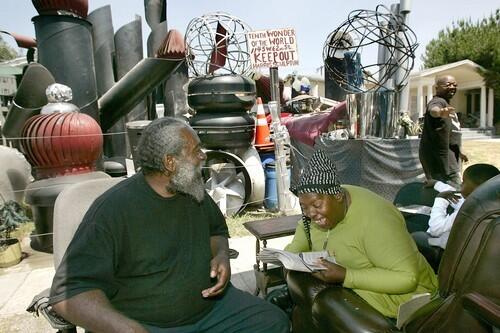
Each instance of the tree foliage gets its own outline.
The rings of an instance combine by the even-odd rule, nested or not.
[[[466,59],[468,59],[482,66],[485,69],[480,71],[484,78],[487,86],[494,89],[496,97],[500,97],[500,8],[496,12],[489,17],[476,22],[464,19],[457,22],[453,22],[452,27],[448,27],[444,30],[440,31],[437,38],[432,40],[426,47],[426,51],[422,58],[425,68],[433,67]]]
[[[15,50],[8,46],[8,45],[3,39],[1,35],[0,37],[0,62],[13,59],[17,57],[17,53]]]

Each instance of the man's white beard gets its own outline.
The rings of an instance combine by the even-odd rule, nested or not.
[[[182,193],[187,194],[191,196],[198,202],[202,202],[205,194],[205,186],[201,171],[201,167],[197,167],[186,161],[183,159],[178,162],[179,167],[176,173],[173,175],[167,188],[168,192]]]

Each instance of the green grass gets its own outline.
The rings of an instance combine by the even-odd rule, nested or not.
[[[469,159],[469,163],[464,163],[463,168],[464,169],[471,165],[479,163],[486,163],[491,164],[495,166],[500,169],[500,140],[491,141],[477,140],[467,140],[462,142],[462,148],[463,152],[467,155]]]
[[[235,216],[226,218],[226,222],[228,226],[229,232],[231,237],[235,238],[236,237],[250,236],[251,234],[247,231],[243,225],[244,222],[255,220],[261,220],[275,217],[280,216],[280,214],[266,211],[263,209],[257,209],[253,208],[255,209],[250,209],[244,212],[240,215]]]

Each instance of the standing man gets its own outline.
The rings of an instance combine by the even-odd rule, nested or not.
[[[436,94],[427,105],[424,117],[424,123],[419,150],[419,157],[427,179],[433,179],[441,181],[458,188],[460,184],[460,179],[458,157],[467,158],[459,150],[459,133],[453,132],[454,127],[452,121],[458,121],[454,108],[448,104],[456,92],[457,84],[453,76],[447,75],[436,79]]]
[[[288,319],[280,309],[269,303],[233,287],[229,281],[231,274],[228,253],[228,230],[221,212],[205,191],[201,171],[206,156],[200,147],[200,141],[195,132],[182,121],[168,117],[155,120],[144,130],[138,148],[141,171],[132,177],[119,183],[99,197],[90,207],[65,254],[53,280],[50,302],[57,313],[67,320],[92,332],[151,332],[156,333],[187,332],[289,332]]]

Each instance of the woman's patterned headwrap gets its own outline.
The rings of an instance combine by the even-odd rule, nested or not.
[[[323,150],[318,150],[314,152],[302,173],[297,184],[291,187],[291,191],[295,194],[298,195],[306,193],[313,193],[333,195],[337,195],[343,191],[340,184],[334,163]],[[310,228],[311,220],[303,214],[302,220],[307,237],[310,249],[312,249],[312,243],[310,235]]]
[[[317,150],[313,154],[301,175],[297,184],[291,188],[292,192],[297,195],[305,193],[314,193],[335,195],[342,192],[341,186],[336,171],[336,167],[334,163],[323,150]]]

